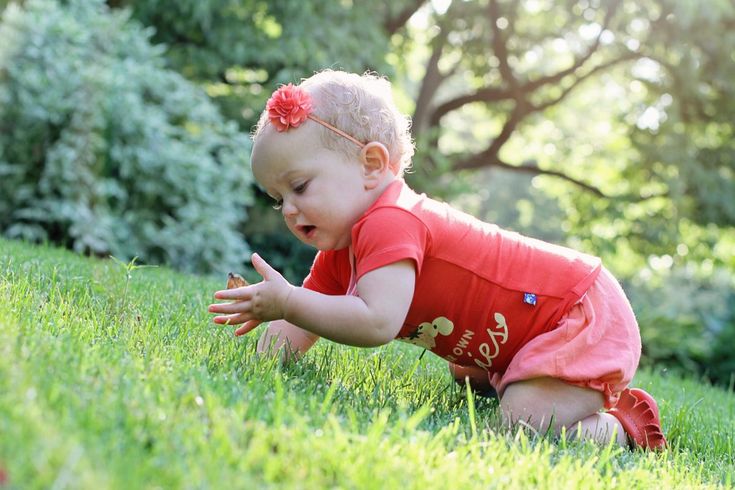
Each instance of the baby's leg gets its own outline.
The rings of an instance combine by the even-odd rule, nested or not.
[[[298,360],[302,355],[312,347],[320,337],[283,320],[277,320],[271,322],[263,332],[257,343],[257,354],[278,355],[282,364],[289,362]]]
[[[617,418],[607,413],[599,412],[604,406],[603,395],[597,391],[568,384],[550,377],[542,377],[510,384],[506,389],[500,401],[504,422],[511,425],[522,422],[541,432],[545,432],[550,428],[555,434],[559,434],[562,428],[566,427],[568,435],[578,433],[582,438],[594,440],[602,444],[607,444],[615,433],[616,441],[621,446],[627,445],[627,438],[624,430]]]

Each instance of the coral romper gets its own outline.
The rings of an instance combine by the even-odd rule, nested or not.
[[[366,272],[402,260],[413,260],[416,271],[415,293],[406,318],[397,338],[425,348],[455,364],[483,368],[501,396],[508,383],[541,376],[550,376],[603,392],[607,406],[614,406],[619,393],[633,377],[640,355],[640,339],[636,321],[625,295],[615,279],[602,266],[598,258],[500,229],[411,190],[402,179],[391,184],[352,228],[352,246],[338,251],[319,251],[303,286],[327,294],[355,294],[355,284]]]

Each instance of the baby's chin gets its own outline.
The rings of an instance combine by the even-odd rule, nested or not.
[[[298,225],[289,228],[293,235],[303,243],[320,251],[340,250],[348,247],[351,243],[351,236],[343,237],[337,237],[322,228],[312,225]]]

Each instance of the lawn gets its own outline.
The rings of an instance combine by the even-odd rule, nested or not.
[[[225,280],[179,274],[165,268],[133,269],[115,261],[83,258],[63,250],[0,240],[0,488],[374,488],[378,489],[489,488],[732,488],[735,472],[735,394],[694,379],[683,379],[662,370],[639,372],[634,382],[657,396],[671,450],[657,454],[606,447],[505,429],[499,424],[496,401],[471,396],[452,382],[441,360],[408,345],[391,345],[376,349],[347,348],[322,340],[299,365],[282,368],[254,353],[258,333],[235,339],[230,329],[214,325],[205,308]]]

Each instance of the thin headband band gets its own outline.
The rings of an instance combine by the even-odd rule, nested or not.
[[[341,136],[342,136],[351,141],[361,148],[366,144],[361,142],[352,136],[330,124],[323,120],[312,114],[310,114],[306,117],[320,124]]]

